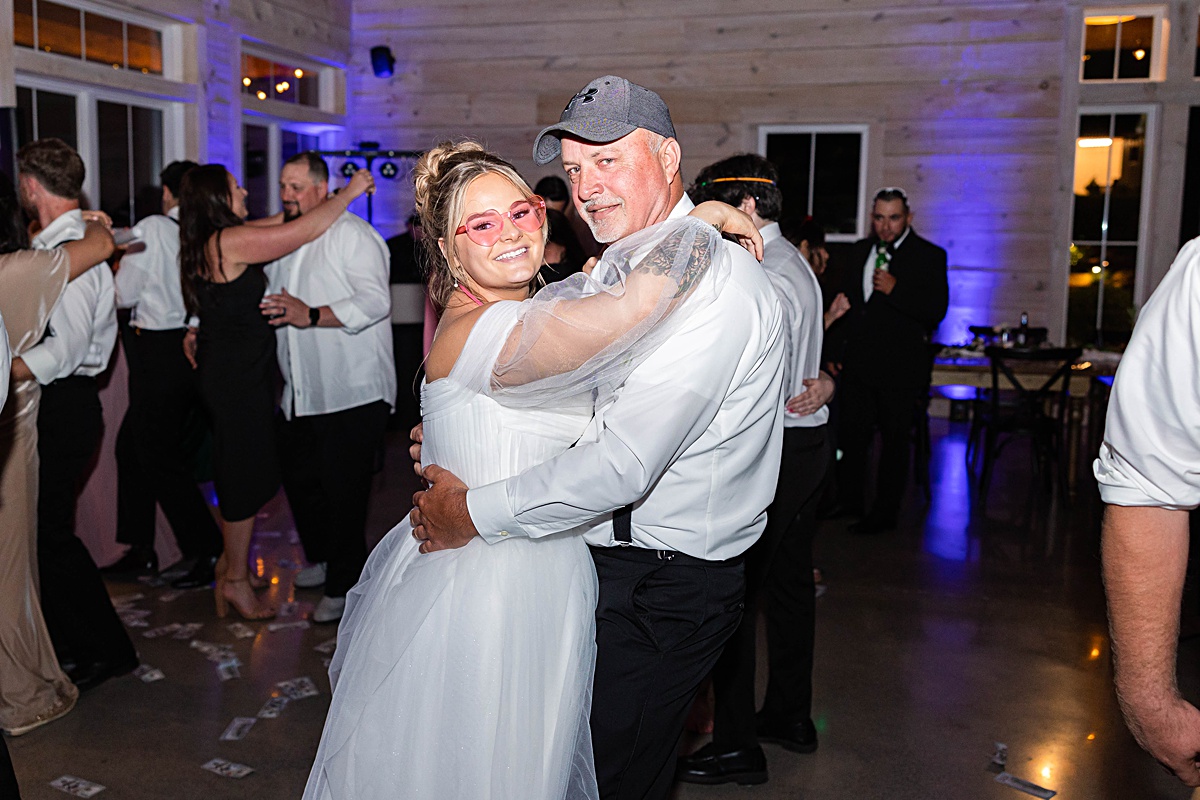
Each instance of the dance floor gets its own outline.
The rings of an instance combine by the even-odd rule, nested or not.
[[[679,786],[675,798],[1012,798],[1026,796],[998,783],[988,767],[998,742],[1007,745],[1009,773],[1056,791],[1063,800],[1186,798],[1191,795],[1137,749],[1121,722],[1113,693],[1098,560],[1098,498],[1086,482],[1075,500],[1053,500],[1032,479],[1027,456],[1015,445],[1004,453],[986,510],[979,507],[964,461],[966,425],[934,420],[933,502],[924,510],[917,490],[910,491],[899,531],[865,539],[849,535],[842,520],[825,522],[816,544],[826,588],[819,600],[814,718],[822,739],[815,755],[795,755],[767,744],[770,782],[758,788]],[[279,601],[296,603],[283,625],[249,621],[239,639],[234,618],[216,619],[210,591],[178,593],[140,582],[112,582],[109,591],[146,626],[130,628],[144,663],[162,671],[163,679],[147,682],[131,675],[110,681],[82,697],[72,714],[23,737],[8,740],[25,799],[66,797],[48,783],[66,774],[108,787],[99,797],[130,800],[177,798],[299,798],[330,699],[324,663],[336,626],[305,624],[320,592],[291,587],[302,558],[285,502],[279,497],[258,521],[253,552]],[[404,434],[390,434],[387,470],[378,477],[370,520],[373,541],[405,514],[416,482],[409,471]],[[1200,640],[1183,643],[1180,676],[1185,695],[1200,694]],[[214,758],[252,767],[247,777],[226,777],[201,769]],[[240,741],[221,738],[238,716],[257,720]],[[271,697],[293,695],[273,719],[260,717]],[[299,682],[296,678],[310,678],[315,697]],[[703,744],[703,737],[688,737],[688,749]],[[143,635],[182,624],[157,637]]]

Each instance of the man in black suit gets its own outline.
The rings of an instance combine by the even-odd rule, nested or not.
[[[833,367],[838,371],[841,418],[839,440],[843,453],[839,482],[839,501],[844,511],[857,517],[863,514],[868,450],[876,427],[880,430],[881,446],[875,501],[868,515],[851,528],[851,532],[869,534],[894,529],[906,484],[910,454],[909,440],[915,414],[927,398],[932,368],[931,338],[948,308],[947,254],[944,249],[917,235],[910,225],[912,214],[906,194],[899,188],[885,188],[875,195],[872,211],[873,236],[856,243],[850,253],[842,290],[851,303],[851,310],[831,328]]]

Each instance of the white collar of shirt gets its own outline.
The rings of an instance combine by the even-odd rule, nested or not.
[[[677,219],[688,215],[696,206],[685,193],[668,215],[667,219]]]
[[[177,204],[176,206],[167,211],[165,215],[166,216],[178,222],[180,214],[179,213],[179,207]]]
[[[863,272],[863,285],[864,301],[869,300],[873,292],[874,273],[879,241],[869,249]],[[889,264],[895,250],[901,246],[911,231],[911,227],[906,227],[905,231],[891,244],[891,251],[888,255]]]
[[[32,249],[52,249],[66,242],[82,239],[85,231],[85,226],[81,209],[73,209],[60,215],[35,236],[31,243]]]
[[[759,232],[762,237],[764,247],[770,242],[778,238],[782,237],[781,229],[778,222],[771,222],[759,229]]]

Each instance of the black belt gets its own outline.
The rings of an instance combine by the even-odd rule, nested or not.
[[[594,556],[607,557],[622,560],[646,563],[669,563],[677,565],[712,567],[740,566],[744,560],[744,555],[740,555],[724,560],[715,560],[703,559],[673,550],[654,550],[630,546],[605,547],[589,545]]]

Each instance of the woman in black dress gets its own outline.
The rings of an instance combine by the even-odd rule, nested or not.
[[[358,171],[345,189],[306,214],[283,224],[244,225],[246,193],[222,164],[211,164],[191,169],[182,180],[180,202],[180,261],[184,297],[190,313],[200,316],[196,356],[202,395],[212,418],[214,474],[225,552],[217,568],[216,600],[218,615],[223,617],[230,603],[247,619],[272,617],[276,611],[257,597],[250,584],[247,565],[249,545],[256,513],[276,494],[280,481],[273,430],[274,400],[275,334],[259,307],[267,285],[260,265],[276,260],[320,236],[358,196],[374,188],[368,171]]]

